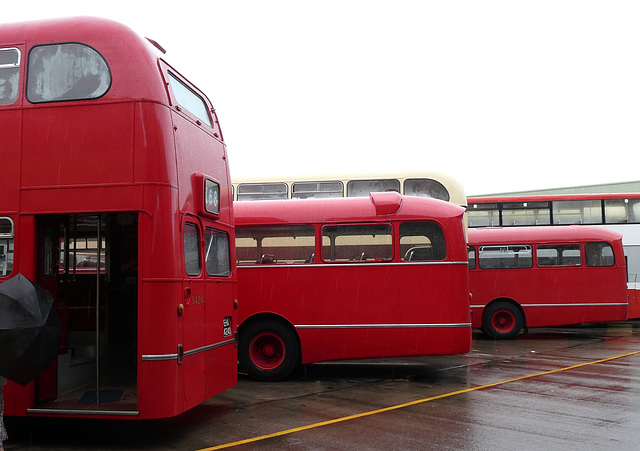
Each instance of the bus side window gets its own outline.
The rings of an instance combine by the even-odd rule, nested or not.
[[[187,223],[184,227],[184,247],[185,269],[187,274],[191,276],[196,276],[200,274],[201,265],[200,264],[200,243],[199,232],[197,226],[193,224]]]
[[[579,266],[581,262],[580,246],[576,243],[571,245],[541,245],[536,248],[536,255],[538,266]]]
[[[640,223],[640,199],[604,199],[605,207],[605,223],[611,224],[612,223]]]
[[[258,259],[257,250],[258,246],[257,245],[258,241],[257,238],[249,235],[250,228],[242,228],[238,227],[236,230],[236,256],[238,265],[243,265],[256,264]]]
[[[312,262],[315,249],[315,228],[310,225],[295,225],[293,226],[260,226],[238,227],[236,231],[236,248],[238,265],[264,264],[302,264]]]
[[[211,127],[212,123],[205,101],[195,92],[180,80],[173,74],[169,72],[169,78],[171,87],[175,97],[180,106],[184,107],[186,109],[197,118]]]
[[[436,223],[428,222],[405,222],[400,225],[400,246],[401,252],[404,261],[439,261],[446,259],[446,243],[442,229]]]
[[[347,182],[347,197],[366,197],[372,192],[380,192],[391,191],[400,192],[400,181],[396,179],[378,179],[376,180],[352,180]]]
[[[387,224],[355,224],[353,225],[325,226],[322,230],[322,257],[324,261],[339,262],[354,262],[363,261],[370,262],[391,260],[393,254],[391,226]]]
[[[18,94],[20,67],[20,51],[16,48],[8,48],[4,49],[0,49],[0,105],[7,105],[12,104],[17,100]]]
[[[226,277],[231,275],[230,253],[229,242],[229,235],[225,232],[220,231],[209,228],[205,228],[205,261],[207,274],[211,276],[224,276]]]
[[[14,224],[11,218],[3,217],[0,220],[0,278],[11,274],[13,267],[14,243],[13,237],[14,233]]]
[[[406,179],[404,183],[404,194],[407,195],[429,197],[446,201],[450,201],[450,196],[448,191],[445,186],[440,183],[439,181],[427,178],[414,178],[410,179]]]
[[[478,261],[480,269],[501,269],[524,268],[532,268],[532,250],[530,245],[495,245],[493,246],[481,246],[479,250]]]
[[[288,199],[288,187],[286,183],[244,183],[237,186],[237,191],[236,200],[240,201],[253,200],[276,199]]]
[[[468,246],[468,254],[469,268],[470,270],[475,269],[476,266],[475,249],[473,246]]]
[[[76,43],[67,43],[63,44],[43,45],[34,47],[30,52],[27,75],[27,98],[31,103],[89,99],[95,99],[104,95],[111,86],[111,74],[104,58],[95,50],[87,45]]]
[[[594,267],[613,266],[615,262],[613,250],[610,244],[605,242],[590,242],[585,244],[585,253],[587,266]]]

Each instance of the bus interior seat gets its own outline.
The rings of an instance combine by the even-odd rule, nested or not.
[[[419,247],[414,247],[407,250],[404,257],[403,261],[424,261],[433,260],[433,253],[430,247],[421,246]]]
[[[315,252],[311,254],[310,257],[305,260],[305,263],[310,263],[314,261],[315,257]]]
[[[259,264],[272,264],[276,261],[273,254],[262,254],[260,258],[258,259],[256,263]]]

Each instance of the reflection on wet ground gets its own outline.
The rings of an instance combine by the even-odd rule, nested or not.
[[[11,439],[6,444],[6,450],[153,449],[201,449],[248,440],[245,444],[234,445],[231,449],[445,449],[468,450],[491,449],[635,449],[640,441],[640,353],[640,321],[559,328],[535,329],[513,341],[493,341],[475,332],[471,352],[465,355],[336,362],[307,365],[293,379],[279,383],[255,382],[240,374],[238,385],[177,418],[145,422],[101,421],[70,419],[7,418]]]

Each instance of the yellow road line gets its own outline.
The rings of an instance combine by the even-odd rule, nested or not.
[[[436,400],[454,396],[470,392],[494,387],[512,382],[570,370],[586,366],[605,362],[630,356],[635,354],[639,354],[640,350],[607,358],[542,372],[523,376],[488,384],[464,389],[427,398],[412,401],[405,403],[330,420],[311,424],[260,436],[219,445],[199,450],[200,451],[211,451],[233,447],[244,444],[252,443],[272,438],[329,425],[400,409]]]

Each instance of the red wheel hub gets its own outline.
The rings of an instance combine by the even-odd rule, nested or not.
[[[499,310],[493,315],[492,319],[492,323],[496,331],[503,333],[507,333],[512,330],[515,326],[515,319],[513,315],[509,312],[504,310]]]
[[[251,342],[249,348],[251,360],[259,368],[265,370],[271,370],[281,365],[284,360],[286,353],[286,348],[284,342],[278,335],[271,332],[262,332],[254,337]]]

